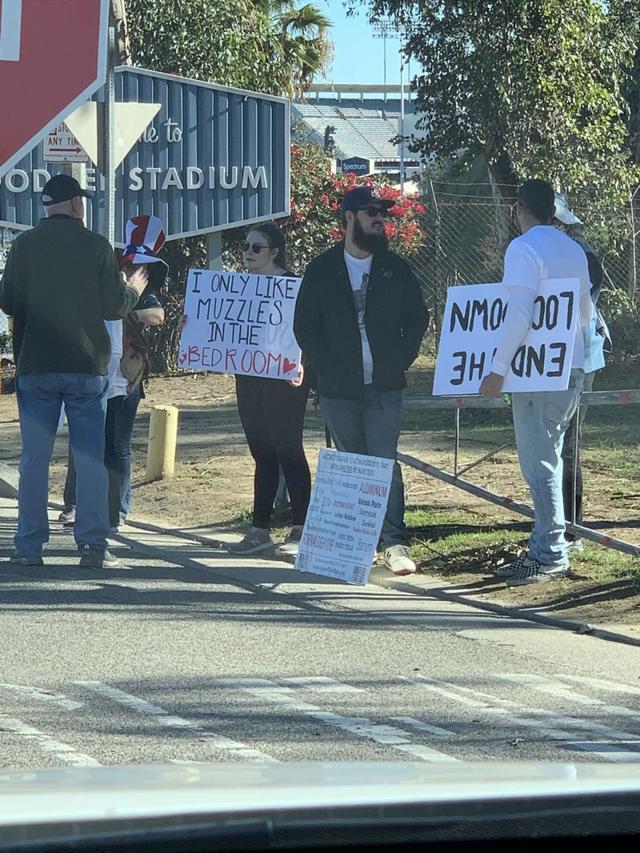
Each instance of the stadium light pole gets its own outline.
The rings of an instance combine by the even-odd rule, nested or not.
[[[404,138],[405,120],[405,101],[404,74],[405,58],[401,50],[400,55],[400,93],[401,97],[400,110],[400,125],[399,129],[400,143],[399,149],[400,171],[400,188],[401,196],[404,196],[405,171],[405,142]],[[384,84],[386,88],[386,41],[389,35],[397,35],[404,43],[409,35],[409,28],[399,26],[389,21],[380,21],[372,23],[373,38],[383,39],[383,68]],[[384,95],[385,104],[387,99],[387,94],[385,90]]]

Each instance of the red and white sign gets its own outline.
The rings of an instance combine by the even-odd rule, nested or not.
[[[105,83],[106,69],[109,0],[0,0],[0,120],[2,128],[0,135],[0,177],[4,174],[68,115]]]
[[[88,162],[89,158],[77,139],[69,129],[64,121],[48,132],[43,142],[43,158],[46,163],[59,163],[70,162],[83,163]]]

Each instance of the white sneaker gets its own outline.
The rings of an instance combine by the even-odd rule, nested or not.
[[[394,575],[403,576],[414,574],[417,570],[416,564],[409,556],[407,547],[403,545],[393,545],[384,550],[383,557],[383,563]]]
[[[274,544],[271,538],[268,530],[259,528],[251,527],[239,542],[232,543],[227,546],[228,551],[235,554],[248,555],[255,554],[273,548]]]
[[[290,533],[284,542],[276,548],[275,555],[277,557],[284,557],[289,558],[294,557],[297,555],[303,530],[303,527],[293,527]]]

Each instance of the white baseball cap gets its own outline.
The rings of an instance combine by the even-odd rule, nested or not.
[[[572,225],[583,224],[581,220],[572,212],[568,204],[566,197],[563,193],[555,193],[555,210],[554,217],[565,225]]]

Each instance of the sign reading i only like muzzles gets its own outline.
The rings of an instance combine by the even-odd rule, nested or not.
[[[504,324],[508,323],[508,297],[506,288],[502,284],[459,285],[448,289],[434,379],[434,395],[477,395],[482,379],[489,373]],[[534,304],[533,319],[527,336],[514,355],[502,388],[504,392],[523,392],[565,390],[568,386],[579,313],[580,283],[578,279],[549,279],[541,282]]]

